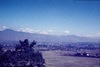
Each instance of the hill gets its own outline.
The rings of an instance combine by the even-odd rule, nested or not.
[[[17,31],[15,31],[11,29],[6,29],[2,31],[0,31],[0,41],[16,41],[20,40],[29,39],[30,41],[35,40],[41,42],[98,42],[100,39],[100,38],[96,38],[82,37],[74,35],[65,35],[67,36],[63,35],[47,35],[43,34],[29,33]]]

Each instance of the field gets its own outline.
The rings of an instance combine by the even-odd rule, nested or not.
[[[100,58],[95,58],[81,57],[67,56],[61,56],[56,53],[57,52],[53,50],[51,51],[43,51],[42,53],[44,58],[46,62],[46,67],[100,67]]]

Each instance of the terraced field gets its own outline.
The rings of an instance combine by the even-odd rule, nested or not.
[[[46,67],[100,67],[100,58],[92,58],[84,57],[80,57],[66,56],[61,56],[57,54],[56,55],[56,51],[43,51],[42,53],[44,58],[46,62]]]

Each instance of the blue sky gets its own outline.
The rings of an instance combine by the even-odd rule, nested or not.
[[[1,29],[6,28],[10,28],[16,30],[30,32],[38,32],[47,34],[51,33],[52,34],[75,34],[77,35],[100,34],[100,1],[88,1],[70,0],[0,0],[0,27]]]

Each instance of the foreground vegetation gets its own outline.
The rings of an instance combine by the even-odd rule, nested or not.
[[[0,67],[35,67],[33,66],[38,67],[45,67],[44,62],[45,64],[45,60],[43,58],[41,53],[37,51],[38,52],[34,51],[33,47],[34,47],[35,44],[36,46],[36,41],[33,41],[30,45],[28,39],[23,40],[25,41],[19,41],[19,44],[16,45],[14,50],[9,49],[11,50],[3,50],[3,46],[0,46]]]

